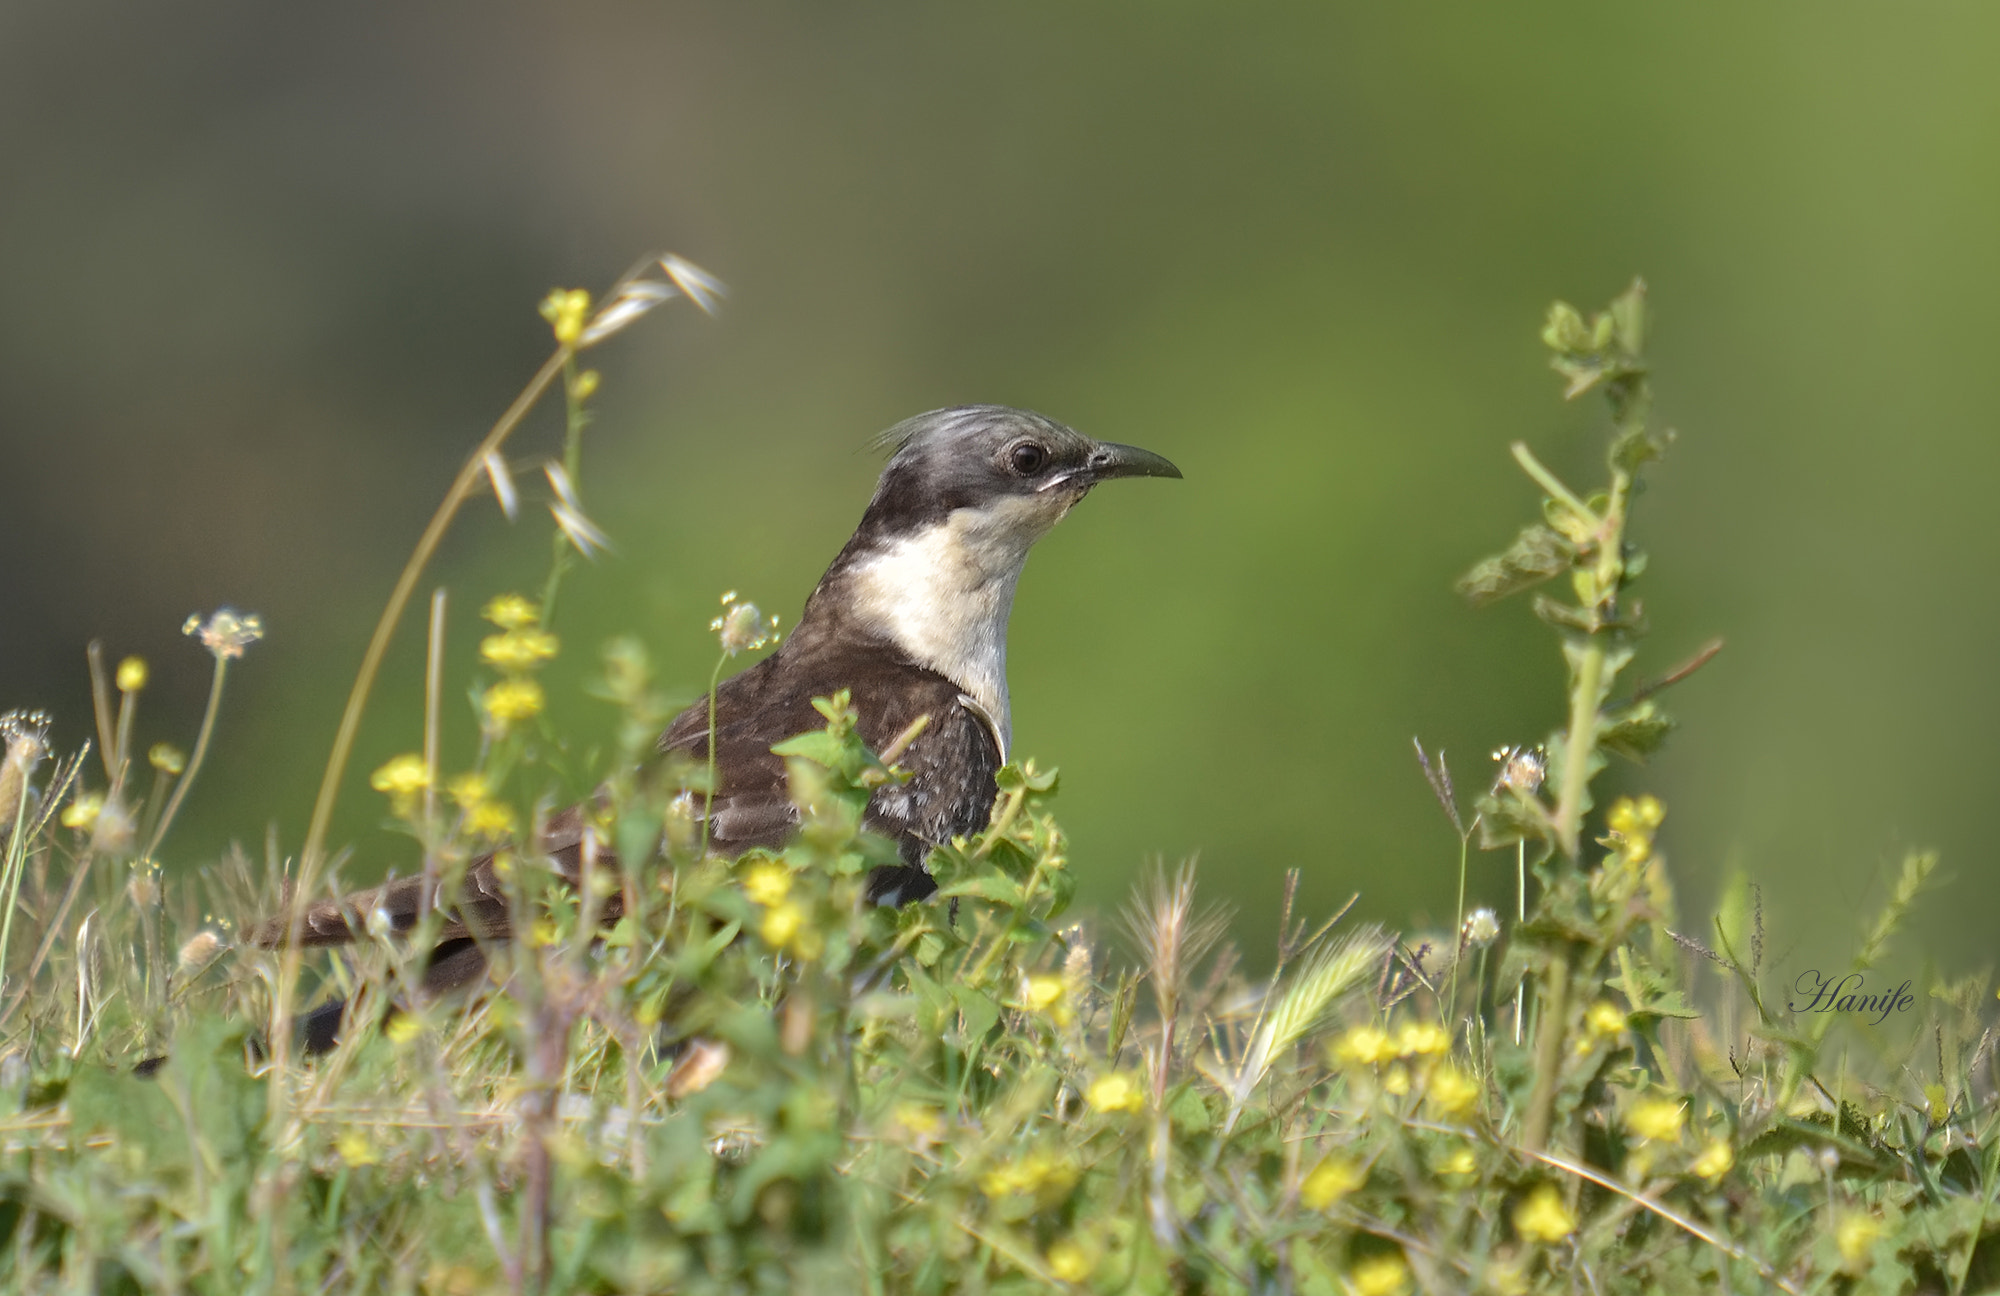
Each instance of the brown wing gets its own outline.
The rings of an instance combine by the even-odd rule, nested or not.
[[[710,843],[723,854],[782,845],[797,824],[784,762],[771,747],[826,723],[811,702],[846,688],[854,698],[860,735],[877,751],[885,749],[921,715],[929,724],[898,761],[912,776],[902,785],[882,788],[871,801],[865,826],[899,841],[905,862],[918,877],[882,880],[870,890],[877,898],[910,899],[925,893],[920,864],[932,846],[983,828],[993,805],[1001,756],[997,732],[951,681],[874,643],[830,652],[809,635],[722,684],[716,695],[717,792],[712,808]],[[356,941],[372,913],[382,912],[392,933],[408,932],[418,920],[424,880],[413,876],[309,906],[301,920],[301,943],[311,948]],[[511,934],[511,915],[491,854],[472,860],[455,895],[432,897],[449,920],[439,936],[441,944],[465,938],[503,939]],[[579,875],[584,835],[580,811],[571,807],[549,821],[542,844],[561,876],[574,884]],[[660,749],[708,759],[709,713],[705,699],[678,715],[659,740]],[[257,945],[276,948],[288,939],[289,921],[282,915],[262,923],[250,936]],[[604,916],[610,922],[622,914],[622,896],[608,896]],[[600,847],[593,866],[615,870],[618,861]]]
[[[922,716],[928,724],[897,762],[912,776],[907,783],[877,791],[864,822],[870,829],[899,840],[906,862],[917,866],[931,847],[983,827],[992,807],[1000,758],[998,737],[951,681],[876,644],[823,652],[797,640],[783,651],[730,679],[717,691],[714,728],[718,785],[711,813],[710,840],[727,853],[782,844],[797,823],[784,760],[770,750],[792,736],[825,727],[812,700],[848,689],[858,716],[858,733],[876,751],[884,750]],[[662,750],[683,752],[699,762],[708,759],[709,717],[705,701],[687,709],[672,722],[659,743]]]

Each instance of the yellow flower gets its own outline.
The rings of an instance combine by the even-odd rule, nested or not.
[[[1074,1238],[1064,1238],[1053,1244],[1047,1252],[1046,1263],[1051,1274],[1065,1283],[1078,1283],[1088,1279],[1096,1267],[1096,1258],[1092,1251]]]
[[[1882,1222],[1873,1216],[1860,1214],[1849,1214],[1842,1219],[1836,1229],[1836,1245],[1843,1262],[1851,1269],[1859,1269],[1869,1257],[1875,1243],[1884,1233]]]
[[[1653,835],[1664,819],[1664,807],[1657,797],[1648,794],[1635,799],[1622,797],[1615,801],[1607,815],[1607,824],[1613,835],[1613,844],[1618,845],[1633,863],[1643,863],[1651,857]]]
[[[1390,1068],[1384,1077],[1382,1083],[1383,1090],[1388,1093],[1400,1097],[1408,1094],[1411,1087],[1411,1075],[1407,1068],[1399,1064]]]
[[[365,1135],[359,1131],[350,1130],[340,1135],[336,1141],[335,1148],[342,1161],[351,1168],[379,1164],[380,1157]]]
[[[104,794],[96,792],[80,794],[63,810],[60,819],[63,826],[74,829],[87,830],[94,826],[104,808],[105,802]]]
[[[1439,1024],[1432,1022],[1414,1022],[1404,1025],[1397,1038],[1397,1051],[1400,1056],[1426,1055],[1443,1053],[1449,1049],[1451,1040],[1450,1034]]]
[[[1098,1112],[1136,1112],[1144,1110],[1146,1103],[1143,1087],[1130,1072],[1119,1071],[1104,1075],[1092,1082],[1085,1096],[1089,1105]]]
[[[545,696],[539,684],[529,679],[505,679],[489,687],[483,696],[483,705],[489,716],[502,725],[530,718],[541,711],[545,704]]]
[[[1065,984],[1060,976],[1049,974],[1037,974],[1025,978],[1023,997],[1025,1005],[1030,1011],[1045,1012],[1060,1003],[1065,993]]]
[[[370,787],[395,797],[407,798],[432,786],[432,774],[422,755],[410,753],[394,757],[370,775]]]
[[[1515,1209],[1513,1219],[1517,1231],[1528,1240],[1551,1243],[1559,1241],[1573,1233],[1577,1226],[1577,1220],[1564,1204],[1558,1191],[1553,1185],[1543,1184]]]
[[[487,798],[490,788],[488,778],[480,772],[469,772],[455,777],[449,783],[447,789],[451,797],[460,807],[468,810],[477,806]]]
[[[1365,1171],[1353,1162],[1339,1157],[1329,1157],[1309,1173],[1301,1183],[1299,1195],[1301,1203],[1310,1209],[1324,1211],[1361,1186],[1366,1180]]]
[[[823,948],[823,937],[809,924],[807,912],[797,903],[787,900],[768,909],[759,929],[764,940],[775,949],[786,951],[806,959],[816,958]]]
[[[570,392],[578,402],[586,401],[597,391],[601,381],[601,374],[595,370],[586,370],[576,376]]]
[[[399,1012],[392,1017],[383,1028],[383,1032],[394,1044],[405,1044],[417,1037],[421,1031],[421,1024],[416,1017],[408,1013]]]
[[[921,1142],[934,1141],[943,1134],[944,1124],[941,1113],[936,1108],[923,1104],[911,1102],[901,1102],[894,1109],[893,1118],[896,1124],[911,1137]]]
[[[1029,1011],[1046,1015],[1058,1026],[1068,1026],[1074,1016],[1068,994],[1068,984],[1062,975],[1054,973],[1041,973],[1023,977],[1020,1005]]]
[[[1660,1142],[1674,1142],[1680,1138],[1685,1118],[1685,1105],[1679,1101],[1671,1099],[1651,1099],[1638,1102],[1626,1116],[1627,1127],[1641,1139]]]
[[[1392,1296],[1405,1288],[1409,1280],[1408,1266],[1400,1253],[1390,1252],[1369,1257],[1357,1262],[1348,1273],[1349,1284],[1357,1296]]]
[[[1449,1155],[1438,1167],[1441,1174],[1461,1176],[1470,1176],[1477,1173],[1477,1160],[1472,1148],[1464,1147]]]
[[[559,344],[566,347],[573,347],[582,335],[590,305],[590,295],[582,289],[560,290],[551,291],[539,306],[540,313],[551,323],[555,337]]]
[[[482,801],[471,807],[466,814],[466,830],[476,836],[492,839],[510,836],[516,831],[517,821],[512,807],[501,801]]]
[[[487,637],[481,642],[480,655],[483,660],[505,671],[520,672],[535,668],[557,655],[560,643],[555,635],[539,629],[524,627]]]
[[[1059,1200],[1076,1181],[1079,1171],[1073,1163],[1044,1150],[1038,1150],[986,1172],[980,1179],[981,1192],[991,1200],[1014,1196],[1030,1196],[1042,1200]]]
[[[539,622],[540,612],[535,604],[517,593],[509,593],[497,596],[488,602],[482,610],[483,618],[507,630],[520,629],[535,625]]]
[[[137,656],[128,656],[119,663],[116,672],[116,685],[121,691],[129,693],[137,692],[143,689],[148,681],[149,673],[147,661]]]
[[[1732,1168],[1734,1163],[1733,1151],[1727,1141],[1716,1139],[1711,1141],[1690,1167],[1693,1173],[1704,1179],[1713,1181],[1718,1179]]]
[[[163,773],[176,776],[185,771],[187,755],[170,743],[162,742],[153,745],[148,754],[148,759],[153,768]]]
[[[1627,1016],[1612,1003],[1600,1000],[1592,1005],[1586,1015],[1585,1023],[1588,1034],[1592,1037],[1603,1037],[1616,1036],[1627,1028]]]
[[[1364,1065],[1371,1065],[1394,1057],[1394,1049],[1386,1032],[1374,1026],[1361,1026],[1350,1029],[1333,1047],[1335,1060]]]
[[[1480,1096],[1480,1088],[1477,1082],[1447,1063],[1439,1067],[1431,1076],[1426,1096],[1428,1103],[1439,1113],[1450,1116],[1459,1116],[1472,1109]]]
[[[753,865],[747,870],[743,880],[744,891],[753,902],[768,907],[779,905],[788,896],[791,883],[791,874],[783,864],[776,861],[764,861]]]

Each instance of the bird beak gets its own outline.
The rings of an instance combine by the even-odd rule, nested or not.
[[[1088,456],[1084,470],[1079,476],[1092,483],[1121,477],[1137,477],[1182,478],[1182,473],[1174,464],[1162,456],[1134,446],[1114,443],[1098,443]]]

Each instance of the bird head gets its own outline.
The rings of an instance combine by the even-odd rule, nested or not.
[[[933,524],[954,522],[967,535],[1021,556],[1097,483],[1123,477],[1182,477],[1178,467],[1160,455],[1128,445],[1096,441],[1037,413],[1000,406],[972,405],[934,411],[908,419],[883,434],[877,444],[893,452],[861,527],[878,535],[911,534]]]
[[[901,655],[954,681],[986,711],[1005,749],[1009,727],[1005,664],[1006,632],[1014,591],[1031,547],[1098,483],[1122,477],[1181,477],[1175,464],[1137,447],[1094,440],[1041,415],[1001,406],[976,405],[934,411],[907,420],[884,434],[878,443],[893,452],[860,525],[809,601],[795,642],[832,642],[822,631],[845,625],[892,645]]]

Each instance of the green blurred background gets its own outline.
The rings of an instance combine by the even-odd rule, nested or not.
[[[1684,434],[1637,515],[1654,626],[1639,669],[1655,675],[1716,634],[1728,650],[1669,700],[1686,726],[1652,768],[1615,774],[1667,800],[1666,849],[1695,930],[1733,868],[1763,882],[1775,953],[1797,967],[1844,961],[1903,849],[1934,844],[1954,877],[1897,963],[1985,961],[1996,713],[1993,493],[2000,263],[2000,9],[1981,4],[1548,5],[359,3],[335,6],[23,0],[0,13],[0,434],[5,446],[0,704],[48,707],[66,747],[88,735],[85,641],[154,661],[142,736],[192,738],[208,659],[177,631],[188,612],[228,604],[262,613],[271,633],[237,671],[213,756],[173,849],[188,864],[276,832],[295,851],[341,703],[381,599],[457,463],[548,349],[534,304],[551,285],[601,287],[647,248],[677,250],[730,283],[720,319],[672,307],[592,357],[606,378],[582,489],[619,552],[571,579],[554,713],[578,735],[609,727],[582,687],[602,638],[634,631],[684,697],[707,678],[716,595],[733,587],[790,619],[859,514],[878,466],[866,440],[908,413],[965,400],[1017,403],[1174,457],[1187,479],[1101,490],[1035,554],[1015,613],[1011,657],[1019,751],[1059,765],[1084,905],[1112,909],[1148,858],[1198,854],[1252,947],[1268,941],[1283,869],[1300,867],[1314,909],[1361,890],[1370,915],[1451,919],[1457,849],[1416,769],[1410,738],[1446,748],[1463,789],[1490,779],[1492,747],[1543,736],[1560,714],[1559,656],[1521,601],[1471,612],[1450,583],[1531,515],[1537,497],[1505,454],[1517,436],[1583,485],[1602,443],[1598,405],[1563,406],[1536,334],[1551,297],[1598,307],[1638,272],[1653,285],[1662,416]],[[376,866],[408,861],[364,775],[418,740],[421,608],[413,609],[355,761],[339,833]],[[544,514],[510,527],[481,501],[439,555],[461,667],[485,596],[540,581],[549,544]],[[1475,894],[1508,897],[1512,856],[1474,858]],[[558,444],[548,410],[513,447],[529,463]]]

